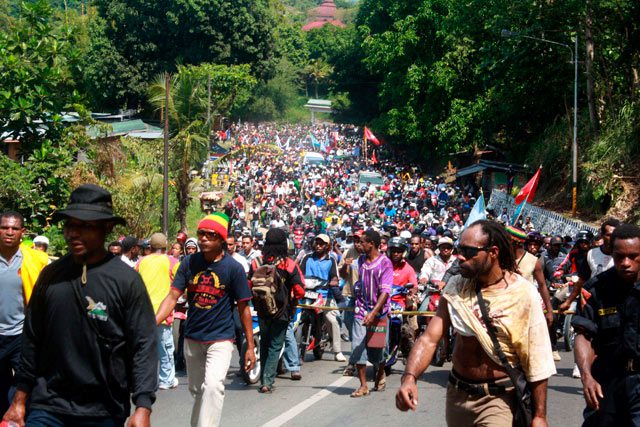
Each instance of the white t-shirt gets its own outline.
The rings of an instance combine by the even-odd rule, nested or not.
[[[601,272],[609,269],[614,266],[613,258],[609,255],[603,253],[600,247],[589,250],[587,257],[587,261],[589,266],[591,270],[591,277],[593,277]]]

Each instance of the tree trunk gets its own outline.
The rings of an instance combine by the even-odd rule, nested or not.
[[[319,99],[318,92],[318,82],[316,79],[315,84],[315,98],[318,99]]]
[[[588,105],[590,122],[590,128],[595,135],[599,132],[599,124],[598,113],[596,108],[595,99],[593,67],[594,55],[594,43],[592,31],[593,23],[593,12],[591,2],[591,0],[587,0],[586,5],[585,28],[585,44],[586,50],[585,61]]]

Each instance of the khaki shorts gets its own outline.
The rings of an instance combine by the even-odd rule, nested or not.
[[[449,384],[447,389],[446,400],[446,419],[447,425],[452,427],[469,426],[502,427],[512,427],[513,421],[513,414],[515,406],[515,389],[512,387],[502,395],[496,396],[473,396]]]

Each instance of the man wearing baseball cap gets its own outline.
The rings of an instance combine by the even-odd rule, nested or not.
[[[429,282],[434,283],[438,283],[444,286],[444,283],[440,283],[444,275],[454,262],[456,258],[452,253],[453,249],[453,240],[449,237],[441,237],[438,241],[437,246],[438,250],[438,254],[427,259],[424,264],[420,272],[419,279],[421,284],[425,284]]]
[[[161,303],[169,291],[180,262],[175,258],[166,254],[168,243],[167,237],[162,233],[154,233],[149,240],[151,253],[139,260],[135,267],[142,277],[153,307],[154,313],[158,311]],[[164,390],[176,388],[179,382],[175,376],[174,345],[171,323],[172,324],[172,315],[168,320],[157,326],[158,338],[159,376],[159,389]]]
[[[101,425],[122,426],[130,413],[130,401],[136,406],[129,425],[148,426],[157,383],[157,347],[153,310],[141,276],[105,249],[105,239],[116,224],[125,224],[125,220],[113,214],[111,193],[99,186],[87,184],[74,189],[66,209],[54,213],[54,220],[64,220],[63,233],[70,253],[44,268],[33,293],[25,316],[21,365],[17,372],[18,386],[13,402],[3,419],[23,426],[26,402],[30,398],[30,411],[26,425]]]
[[[187,290],[188,305],[187,318],[184,329],[185,342],[184,351],[190,391],[195,398],[191,418],[191,426],[196,427],[219,425],[224,401],[224,383],[230,363],[236,337],[233,318],[234,302],[236,302],[247,344],[243,366],[244,370],[251,370],[255,364],[253,332],[251,315],[248,303],[252,296],[243,267],[223,250],[228,234],[229,217],[222,213],[214,213],[204,217],[198,224],[197,235],[201,251],[187,256],[181,262],[170,290],[156,314],[156,321],[159,326],[171,313],[179,297]]]

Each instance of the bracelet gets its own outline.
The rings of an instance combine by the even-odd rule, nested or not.
[[[405,376],[409,376],[413,377],[415,382],[417,383],[418,379],[416,375],[412,373],[408,372],[404,372],[401,377],[401,381]]]

